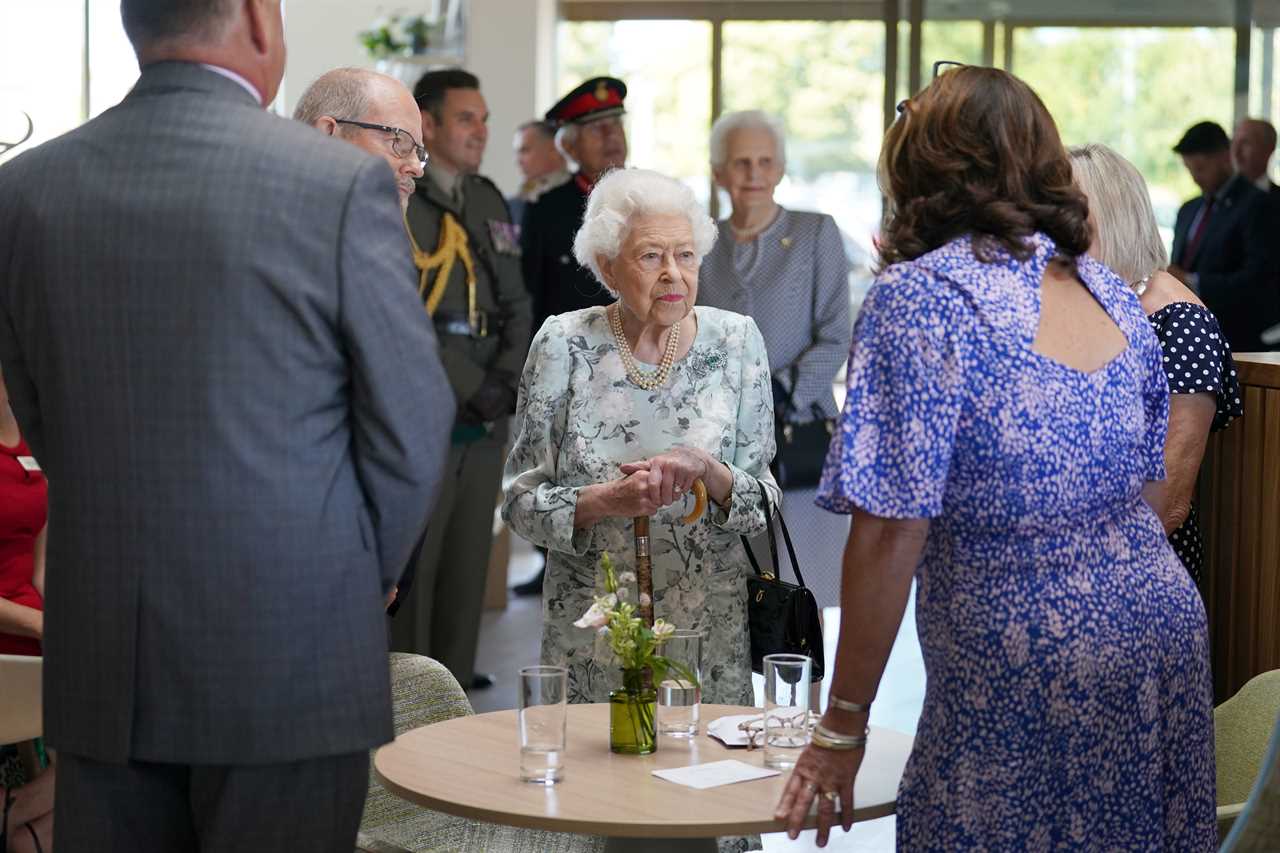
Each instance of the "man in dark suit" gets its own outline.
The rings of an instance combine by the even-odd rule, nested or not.
[[[351,851],[367,787],[367,750],[392,738],[384,599],[405,563],[438,487],[454,407],[429,323],[421,310],[393,175],[384,161],[262,110],[275,97],[285,61],[279,0],[123,0],[123,22],[143,68],[139,82],[121,104],[81,127],[0,167],[0,357],[15,413],[51,484],[44,695],[45,735],[60,752],[56,794],[57,850],[62,851]]]
[[[1274,126],[1265,120],[1249,118],[1240,121],[1231,140],[1231,153],[1233,165],[1237,172],[1262,191],[1274,196],[1280,188],[1269,179],[1268,168],[1270,160],[1276,148],[1277,136]]]
[[[1222,127],[1212,122],[1202,122],[1190,128],[1174,148],[1204,195],[1186,202],[1178,212],[1169,271],[1198,293],[1210,311],[1214,313],[1231,347],[1238,352],[1259,350],[1261,332],[1280,319],[1280,297],[1277,293],[1277,255],[1273,208],[1265,193],[1253,186],[1245,177],[1233,171],[1229,139]]]

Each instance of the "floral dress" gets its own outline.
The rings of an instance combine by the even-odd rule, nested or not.
[[[594,307],[549,318],[535,337],[520,384],[515,441],[505,469],[503,516],[518,534],[548,550],[543,607],[542,662],[568,666],[570,702],[602,702],[621,680],[606,644],[591,631],[573,626],[600,592],[599,558],[607,550],[619,571],[634,570],[634,537],[631,519],[609,518],[584,531],[572,526],[580,488],[620,478],[618,466],[681,446],[700,447],[727,464],[734,474],[729,511],[711,504],[702,519],[688,526],[679,520],[693,507],[691,495],[652,516],[651,541],[655,617],[703,631],[703,702],[752,705],[745,579],[749,567],[739,536],[763,532],[765,520],[759,494],[763,483],[775,505],[780,495],[768,469],[774,450],[770,373],[761,335],[751,319],[714,308],[696,307],[697,335],[689,353],[675,365],[666,387],[646,392],[628,379],[602,307]]]
[[[996,250],[982,263],[965,237],[883,273],[869,295],[855,328],[840,435],[829,454],[818,500],[832,511],[862,510],[882,517],[932,519],[917,577],[917,625],[927,676],[924,708],[898,797],[898,850],[1128,850],[1211,851],[1217,848],[1211,687],[1205,613],[1199,595],[1140,493],[1146,481],[1161,478],[1169,399],[1159,343],[1132,292],[1099,262],[1081,257],[1078,275],[1124,334],[1127,348],[1093,373],[1079,372],[1034,351],[1041,277],[1056,248],[1046,236],[1036,235],[1026,262]]]

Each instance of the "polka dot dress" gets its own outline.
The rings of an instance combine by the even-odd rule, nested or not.
[[[1175,302],[1163,307],[1148,317],[1162,345],[1164,367],[1172,394],[1212,393],[1216,395],[1217,408],[1211,430],[1219,431],[1243,413],[1239,384],[1229,345],[1212,313],[1202,306],[1186,302]],[[1187,519],[1169,535],[1170,544],[1196,583],[1200,584],[1204,555],[1203,542],[1198,523],[1198,511],[1193,503]]]

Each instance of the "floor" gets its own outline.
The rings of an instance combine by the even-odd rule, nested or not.
[[[516,675],[521,667],[538,663],[538,639],[540,632],[541,598],[510,595],[507,610],[484,612],[477,658],[477,671],[495,675],[495,687],[470,692],[471,702],[477,713],[516,707]],[[914,734],[924,695],[924,670],[916,635],[913,590],[871,714],[871,724]],[[858,824],[846,835],[837,828],[824,850],[845,853],[878,853],[894,850],[894,817]],[[535,575],[541,566],[541,556],[524,541],[514,538],[509,576],[511,586]],[[763,836],[764,850],[770,853],[801,853],[818,850],[813,840],[815,833],[811,830],[792,843],[782,834]],[[823,616],[830,627],[825,633],[827,660],[834,660],[839,610],[832,607]],[[761,705],[761,686],[757,675],[757,705]],[[824,706],[829,684],[824,682],[822,693]]]

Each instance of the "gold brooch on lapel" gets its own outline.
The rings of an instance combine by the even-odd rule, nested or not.
[[[782,237],[780,243],[781,241],[781,246],[785,249],[789,249],[792,244],[792,239],[789,237]]]

